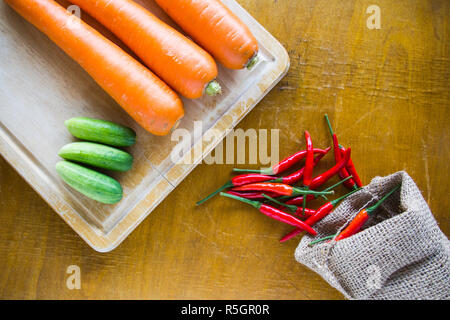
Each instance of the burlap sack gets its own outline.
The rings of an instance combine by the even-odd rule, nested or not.
[[[330,214],[314,226],[318,234],[315,238],[308,235],[303,237],[295,252],[295,259],[319,274],[330,284],[350,299],[450,299],[450,243],[447,237],[443,234],[415,183],[406,172],[398,172],[386,177],[375,177],[368,186],[346,199]],[[359,233],[340,241],[323,242],[309,246],[310,241],[339,232],[362,208],[374,203],[401,182],[401,189],[390,197],[377,210]]]

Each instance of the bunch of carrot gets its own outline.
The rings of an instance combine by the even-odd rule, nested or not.
[[[232,169],[236,172],[246,172],[234,177],[217,190],[203,199],[197,202],[197,206],[219,193],[223,196],[235,199],[253,206],[265,215],[296,227],[279,241],[284,242],[305,231],[316,236],[313,226],[333,211],[340,201],[363,188],[361,180],[351,159],[351,148],[345,148],[339,144],[336,134],[333,132],[327,115],[324,116],[329,127],[333,142],[333,148],[318,149],[313,147],[311,136],[307,130],[305,133],[306,149],[294,153],[268,169],[255,170],[243,169]],[[332,167],[318,175],[313,174],[314,168],[319,162],[332,149],[335,163]],[[334,193],[333,189],[340,184],[346,186],[351,192],[330,201],[326,197]],[[318,198],[325,198],[326,202],[316,210],[306,207],[306,204]],[[340,181],[325,189],[319,190],[322,186],[335,176],[339,177]],[[280,175],[292,169],[303,160],[305,161],[303,166],[287,175]]]
[[[187,98],[193,99],[198,98],[205,94],[214,95],[221,92],[220,84],[215,80],[218,72],[214,58],[226,67],[234,69],[251,68],[257,60],[258,44],[246,25],[218,0],[156,0],[162,8],[194,41],[189,39],[142,7],[131,0],[68,0],[91,15],[107,28],[129,47],[143,63],[139,62],[90,26],[78,18],[73,16],[54,0],[5,0],[14,10],[44,33],[91,75],[98,84],[145,129],[156,135],[164,135],[170,132],[184,115],[184,108],[181,100],[175,91]],[[78,22],[72,24],[74,18]]]

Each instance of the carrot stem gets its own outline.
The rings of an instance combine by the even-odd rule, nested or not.
[[[211,80],[207,85],[205,89],[205,93],[210,96],[214,96],[218,94],[221,94],[222,92],[220,84],[215,80]]]
[[[255,54],[248,62],[246,65],[246,68],[249,70],[251,70],[256,64],[259,60],[259,58],[257,54]]]

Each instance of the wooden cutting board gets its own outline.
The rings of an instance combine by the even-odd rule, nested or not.
[[[218,81],[222,84],[223,94],[217,97],[207,97],[195,100],[183,99],[186,115],[178,127],[190,134],[190,139],[179,140],[170,135],[163,137],[153,136],[142,129],[73,61],[44,35],[17,14],[3,2],[0,3],[0,152],[5,158],[48,203],[87,243],[97,251],[106,252],[116,247],[188,174],[222,139],[227,131],[235,126],[281,78],[289,68],[289,59],[284,47],[234,1],[228,0],[223,2],[250,27],[260,45],[260,62],[251,70],[229,70],[219,66]],[[117,205],[105,205],[89,199],[65,185],[56,173],[54,166],[60,159],[57,155],[58,150],[65,144],[75,140],[64,127],[64,120],[75,116],[84,116],[109,120],[132,127],[137,133],[137,143],[128,149],[135,159],[131,172],[113,174],[120,182],[124,191],[124,198]],[[140,1],[141,4],[172,25],[176,26],[153,1]],[[110,39],[128,50],[113,36],[83,12],[81,17]],[[171,154],[175,148],[183,150],[181,159],[174,161]],[[194,121],[202,121],[202,133],[194,135]],[[213,139],[203,140],[205,136],[210,137],[213,130],[215,134]]]

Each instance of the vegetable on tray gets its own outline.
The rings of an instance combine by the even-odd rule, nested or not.
[[[113,204],[119,202],[122,198],[123,192],[121,186],[118,181],[106,175],[72,162],[63,160],[56,163],[56,171],[67,184],[79,192],[92,199],[107,204]]]
[[[96,141],[117,145],[129,146],[135,143],[136,135],[132,129],[109,121],[84,117],[76,117],[65,121],[65,124],[70,132],[75,136],[92,142],[75,142],[67,144],[60,149],[58,155],[64,159],[56,164],[56,171],[67,184],[84,195],[94,200],[108,204],[114,204],[121,200],[122,196],[122,188],[119,182],[112,178],[91,168],[85,167],[82,164],[109,170],[124,171],[130,170],[134,159],[130,154],[117,148],[92,141]]]
[[[73,161],[97,167],[109,170],[120,171],[126,171],[130,170],[133,162],[133,157],[128,153],[113,147],[91,142],[73,142],[75,143],[70,143],[62,147],[58,153],[58,155],[64,159]]]
[[[5,0],[12,8],[46,35],[73,59],[127,112],[146,130],[156,135],[167,135],[184,115],[184,111],[182,101],[172,89],[155,75],[116,45],[80,19],[67,12],[63,7],[52,0]],[[78,23],[68,23],[74,21]]]
[[[245,67],[249,69],[257,62],[258,44],[248,27],[232,12],[219,0],[156,0],[162,9],[190,36],[221,63],[226,67],[232,69],[241,69]]]
[[[75,117],[65,121],[64,123],[70,133],[74,136],[80,139],[96,142],[118,147],[127,147],[133,145],[136,140],[136,133],[131,128],[105,120],[89,118],[87,117]]]
[[[70,0],[73,4],[77,5],[99,21],[120,39],[154,72],[171,87],[182,95],[191,99],[200,98],[205,91],[208,95],[214,95],[220,93],[221,89],[219,84],[215,79],[218,73],[215,61],[206,51],[176,30],[162,21],[143,7],[131,0]]]

